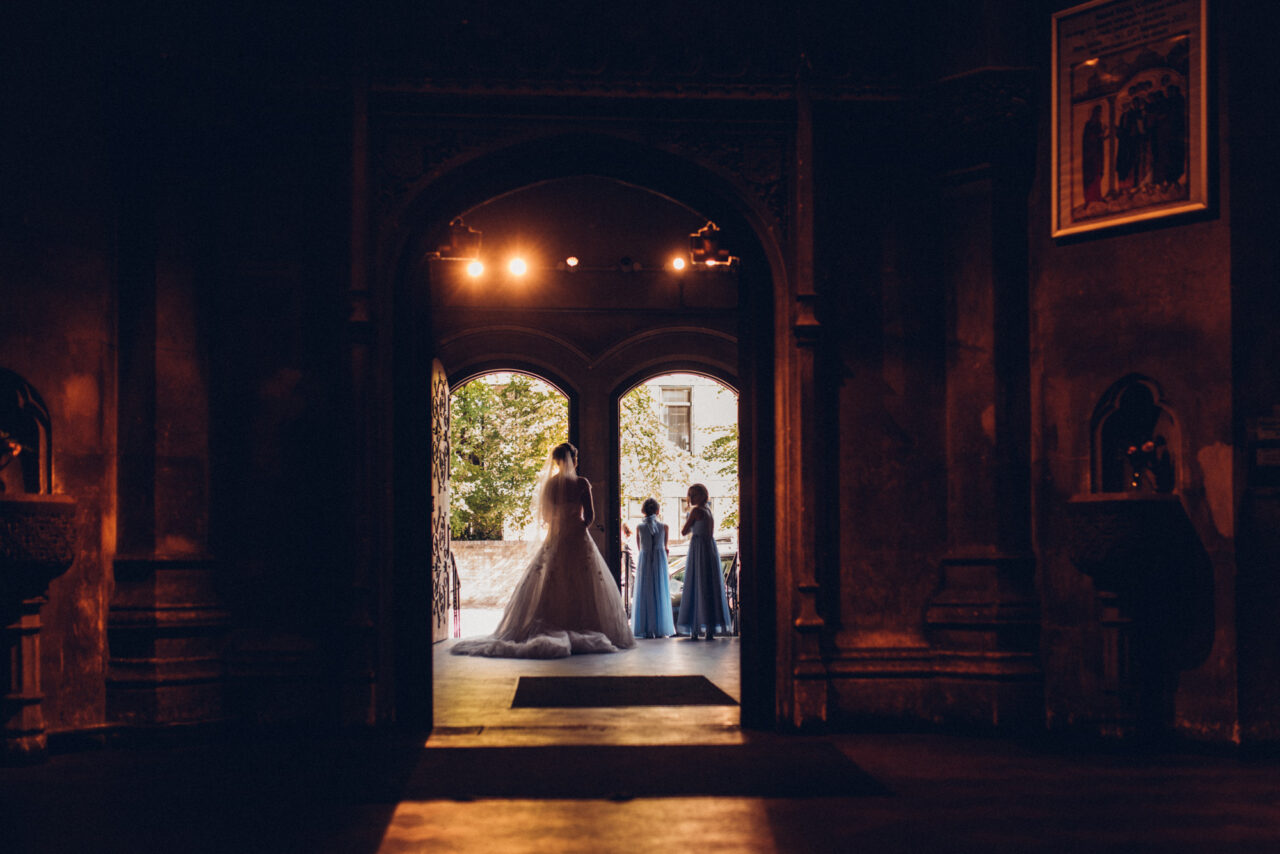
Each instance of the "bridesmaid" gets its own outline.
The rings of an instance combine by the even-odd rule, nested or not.
[[[636,527],[639,552],[635,576],[632,629],[637,638],[658,638],[669,637],[675,633],[668,583],[668,526],[658,519],[659,504],[654,498],[648,498],[641,507],[646,518]]]
[[[691,640],[697,640],[701,631],[705,629],[707,640],[712,640],[715,632],[727,633],[731,627],[719,552],[714,537],[714,518],[708,508],[709,494],[706,487],[699,483],[689,487],[687,495],[691,508],[681,534],[691,535],[686,563],[682,596],[676,625],[680,633],[689,632]]]

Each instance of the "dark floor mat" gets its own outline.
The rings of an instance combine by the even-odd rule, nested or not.
[[[479,748],[427,748],[402,797],[408,800],[491,797],[528,798],[617,798],[675,796],[796,797],[882,795],[889,792],[829,742],[793,739],[762,745],[566,746]]]
[[[601,676],[579,677],[520,677],[512,707],[553,708],[576,708],[642,706],[736,705],[736,701],[702,675],[682,676]]]

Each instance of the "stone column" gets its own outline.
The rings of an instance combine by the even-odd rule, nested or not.
[[[934,651],[937,700],[943,714],[986,725],[1036,724],[1044,714],[1038,653],[1039,613],[1030,545],[1028,312],[1027,307],[1027,193],[1031,164],[1024,150],[1031,126],[1025,96],[1031,84],[1025,71],[977,71],[938,85],[932,105],[939,132],[954,140],[940,165],[942,260],[947,298],[946,431],[948,553],[940,568],[941,583],[926,610],[926,627]]]
[[[377,674],[379,640],[377,631],[378,595],[375,574],[378,500],[375,471],[375,450],[378,414],[373,404],[377,333],[374,323],[370,285],[370,210],[368,81],[360,77],[353,86],[352,108],[351,267],[348,320],[346,326],[348,428],[354,452],[346,473],[352,484],[347,511],[352,526],[349,587],[346,599],[348,606],[343,625],[342,664],[344,679],[341,716],[344,724],[375,724],[387,699],[385,684],[380,698]]]
[[[823,589],[822,542],[825,536],[821,506],[828,495],[825,456],[822,451],[821,410],[825,403],[820,384],[823,330],[818,318],[814,276],[814,167],[813,120],[807,82],[802,75],[797,84],[797,119],[795,139],[795,211],[794,260],[796,291],[791,313],[791,392],[783,412],[794,413],[789,442],[782,443],[790,465],[783,466],[791,480],[792,512],[788,515],[790,548],[787,557],[791,565],[790,618],[792,631],[793,681],[790,702],[792,723],[798,726],[820,725],[827,720],[831,686],[824,647],[824,598],[832,593]]]
[[[130,176],[121,217],[118,279],[118,480],[119,502],[114,591],[108,615],[107,717],[110,722],[139,727],[222,721],[225,672],[221,644],[229,619],[217,602],[212,561],[208,553],[209,407],[206,359],[199,327],[198,256],[188,237],[200,233],[188,200],[198,194],[179,177],[160,178],[143,145],[124,173]]]
[[[575,411],[570,412],[570,439],[580,450],[580,472],[591,481],[595,518],[588,531],[609,564],[616,581],[620,579],[617,561],[612,559],[620,545],[616,521],[613,515],[615,503],[609,498],[619,492],[614,477],[616,453],[617,435],[611,430],[615,419],[610,417],[610,390],[606,385],[606,379],[595,375],[590,375],[589,382],[580,390],[581,396]]]

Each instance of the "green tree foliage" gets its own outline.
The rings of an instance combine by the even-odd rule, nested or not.
[[[451,486],[451,535],[457,539],[502,539],[504,531],[513,533],[530,522],[530,504],[537,475],[553,447],[567,438],[568,416],[566,399],[549,385],[521,374],[504,374],[495,379],[483,377],[460,386],[451,396],[450,444],[452,457]]]
[[[622,397],[620,403],[619,439],[620,443],[620,490],[623,508],[627,508],[627,502],[652,497],[661,497],[663,481],[690,482],[696,460],[692,454],[678,447],[667,438],[667,428],[659,413],[659,407],[650,386],[640,385]]]
[[[739,523],[739,489],[738,482],[739,460],[739,428],[736,422],[728,426],[707,428],[717,436],[702,449],[701,458],[715,468],[717,475],[731,479],[731,489],[729,497],[732,506],[722,508],[718,526],[722,528],[737,528]]]

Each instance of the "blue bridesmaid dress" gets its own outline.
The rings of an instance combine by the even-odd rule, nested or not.
[[[705,516],[694,523],[691,531],[680,608],[675,622],[680,633],[698,634],[709,627],[716,633],[727,634],[731,627],[720,557],[714,537],[714,520],[708,510]]]
[[[675,634],[668,582],[668,567],[664,539],[665,525],[659,521],[656,515],[647,516],[636,528],[640,547],[636,570],[632,618],[633,633],[637,637],[661,638]]]

